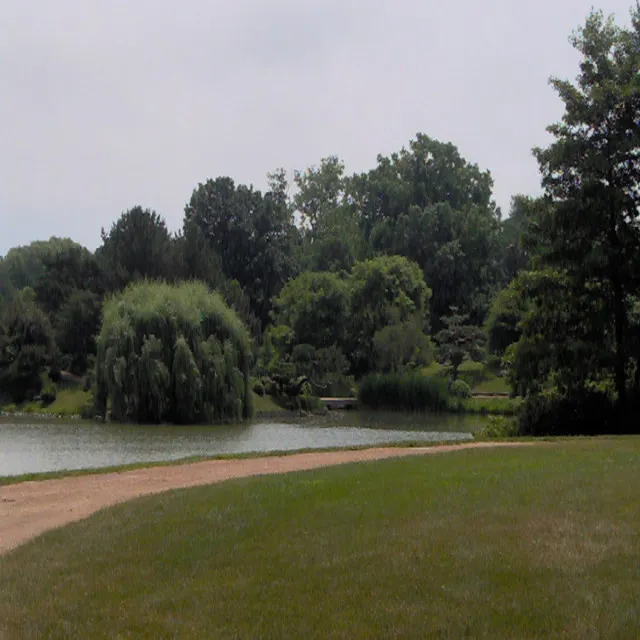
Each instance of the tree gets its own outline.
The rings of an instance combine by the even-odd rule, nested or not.
[[[482,349],[486,338],[482,330],[477,326],[465,324],[468,319],[467,315],[458,313],[458,309],[452,306],[450,315],[442,318],[445,327],[438,332],[435,339],[439,346],[439,361],[451,367],[452,380],[457,380],[459,367],[466,360],[481,361],[483,356]]]
[[[44,263],[45,259],[58,253],[62,253],[81,246],[68,238],[51,237],[48,241],[34,241],[28,245],[11,248],[2,260],[2,269],[0,280],[7,278],[13,291],[20,291],[26,287],[35,288],[44,274]]]
[[[528,310],[532,304],[523,287],[522,280],[525,273],[521,271],[521,275],[512,280],[508,286],[500,291],[495,297],[492,302],[486,324],[486,331],[488,339],[488,349],[490,353],[499,356],[503,356],[507,348],[518,341],[522,334],[521,324]]]
[[[408,147],[388,157],[379,156],[377,167],[367,173],[352,177],[348,182],[348,196],[360,214],[362,229],[373,250],[389,254],[399,254],[417,263],[422,269],[425,280],[434,292],[431,308],[435,326],[439,325],[439,318],[447,313],[450,305],[456,305],[473,315],[475,321],[482,321],[494,288],[500,283],[500,255],[498,237],[499,212],[491,198],[493,181],[490,174],[465,160],[454,145],[443,143],[419,133]]]
[[[290,345],[309,344],[318,349],[326,348],[335,345],[343,345],[345,338],[345,331],[349,315],[349,283],[336,274],[306,272],[287,283],[274,301],[273,316],[275,326],[280,328],[280,334],[284,333],[282,327],[288,327]]]
[[[411,319],[417,321],[421,330],[429,330],[429,301],[431,297],[431,291],[425,282],[420,269],[416,264],[400,256],[384,256],[355,264],[350,279],[351,294],[349,318],[346,341],[344,350],[352,364],[352,373],[359,375],[376,369],[374,338],[377,332],[388,326],[406,322]]]
[[[605,19],[601,12],[592,11],[583,27],[572,36],[571,42],[581,55],[580,73],[575,84],[554,77],[550,81],[564,103],[565,112],[561,121],[547,128],[556,139],[547,149],[534,149],[542,174],[542,182],[549,205],[541,218],[537,229],[539,249],[544,263],[561,270],[567,287],[574,294],[566,301],[577,310],[583,304],[576,291],[589,289],[599,316],[602,305],[612,322],[603,324],[601,334],[612,334],[612,363],[619,409],[625,409],[627,395],[629,314],[630,296],[638,291],[640,248],[640,152],[640,4],[631,11],[631,26],[627,30],[616,26],[612,18]],[[581,322],[579,313],[572,313],[574,321]]]
[[[268,322],[271,300],[277,294],[288,279],[296,274],[297,268],[293,259],[297,232],[293,223],[293,216],[286,199],[286,184],[284,172],[280,171],[270,175],[270,191],[263,196],[260,192],[244,185],[236,186],[232,178],[222,177],[199,184],[185,209],[184,229],[193,224],[199,228],[211,248],[220,258],[222,271],[228,279],[237,280],[242,288],[249,294],[253,310],[264,326]]]
[[[38,393],[41,388],[40,374],[46,365],[50,363],[54,348],[53,331],[47,317],[35,304],[33,292],[26,288],[10,303],[0,319],[0,389],[16,402],[21,402]]]
[[[70,372],[79,375],[86,373],[89,356],[96,354],[96,336],[100,328],[101,310],[101,302],[98,296],[90,291],[76,289],[62,306],[56,318],[56,341],[60,352],[68,357]]]
[[[433,351],[430,339],[422,330],[423,320],[419,317],[401,323],[390,325],[376,332],[373,339],[378,371],[396,373],[400,372],[407,368],[419,367],[429,365],[433,359]]]
[[[102,229],[102,244],[96,253],[107,275],[109,288],[113,291],[123,289],[128,283],[147,278],[173,280],[175,276],[175,244],[163,218],[154,211],[136,206],[124,212],[107,233]]]
[[[74,292],[79,290],[91,292],[100,298],[104,291],[104,274],[96,258],[90,251],[78,244],[74,243],[60,246],[43,255],[41,259],[41,272],[33,286],[38,304],[51,317],[53,325],[59,325],[56,315]]]
[[[541,204],[540,200],[521,195],[512,196],[509,217],[501,222],[500,240],[502,246],[504,279],[506,283],[511,282],[519,272],[529,268],[531,264],[526,238],[530,223],[535,224],[536,213]]]
[[[225,420],[240,420],[251,416],[251,399],[248,381],[250,339],[246,329],[234,312],[229,309],[218,294],[211,292],[203,283],[187,283],[176,286],[163,283],[144,282],[131,285],[105,303],[103,324],[97,343],[96,374],[96,402],[98,410],[104,415],[109,404],[112,418],[119,421],[156,423],[169,421],[181,424]]]

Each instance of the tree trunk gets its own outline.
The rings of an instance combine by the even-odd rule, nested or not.
[[[618,407],[622,414],[626,411],[627,405],[626,372],[626,356],[624,348],[624,343],[626,324],[626,311],[622,287],[617,279],[613,283],[614,305],[615,345],[615,360],[614,365],[616,390],[618,395]]]

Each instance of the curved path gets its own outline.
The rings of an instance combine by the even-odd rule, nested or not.
[[[312,469],[346,463],[416,455],[434,454],[464,449],[525,446],[533,443],[479,442],[475,443],[408,448],[394,448],[390,447],[326,452],[310,452],[280,456],[206,461],[179,465],[150,467],[127,471],[26,482],[0,487],[0,555],[48,530],[85,518],[103,508],[144,495],[154,494],[174,489],[217,483],[228,479]]]

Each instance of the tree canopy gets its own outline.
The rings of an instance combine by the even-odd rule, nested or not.
[[[104,414],[109,406],[112,418],[119,421],[152,422],[169,421],[181,424],[242,419],[251,416],[251,401],[248,382],[250,349],[250,337],[238,317],[223,301],[221,297],[200,283],[187,283],[176,286],[148,281],[130,285],[121,293],[110,298],[105,302],[103,323],[98,339],[96,373],[98,409]]]

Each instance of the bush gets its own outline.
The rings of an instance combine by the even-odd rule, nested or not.
[[[49,372],[49,377],[53,383],[59,383],[62,379],[61,370],[58,364],[55,363],[51,365]]]
[[[561,395],[556,392],[531,395],[526,398],[523,404],[519,421],[519,431],[520,435],[540,436],[561,435],[594,435],[614,432],[616,428],[615,409],[609,394],[603,391],[580,389],[566,395]]]
[[[265,387],[262,382],[258,381],[255,381],[252,389],[255,394],[260,397],[264,397],[266,393],[266,391]]]
[[[418,373],[403,374],[369,375],[360,382],[358,393],[358,400],[362,405],[372,409],[385,409],[411,411],[425,411],[429,410],[438,411],[446,410],[449,405],[449,397],[447,381],[439,377],[426,377]]]
[[[477,434],[480,438],[511,438],[519,435],[519,428],[517,419],[493,415],[489,417],[487,425]]]
[[[40,394],[41,402],[43,406],[47,406],[51,404],[56,400],[57,394],[57,389],[56,385],[52,382],[47,382],[44,387]]]
[[[452,382],[450,386],[450,394],[456,397],[465,399],[471,397],[471,388],[463,379],[459,379]]]

